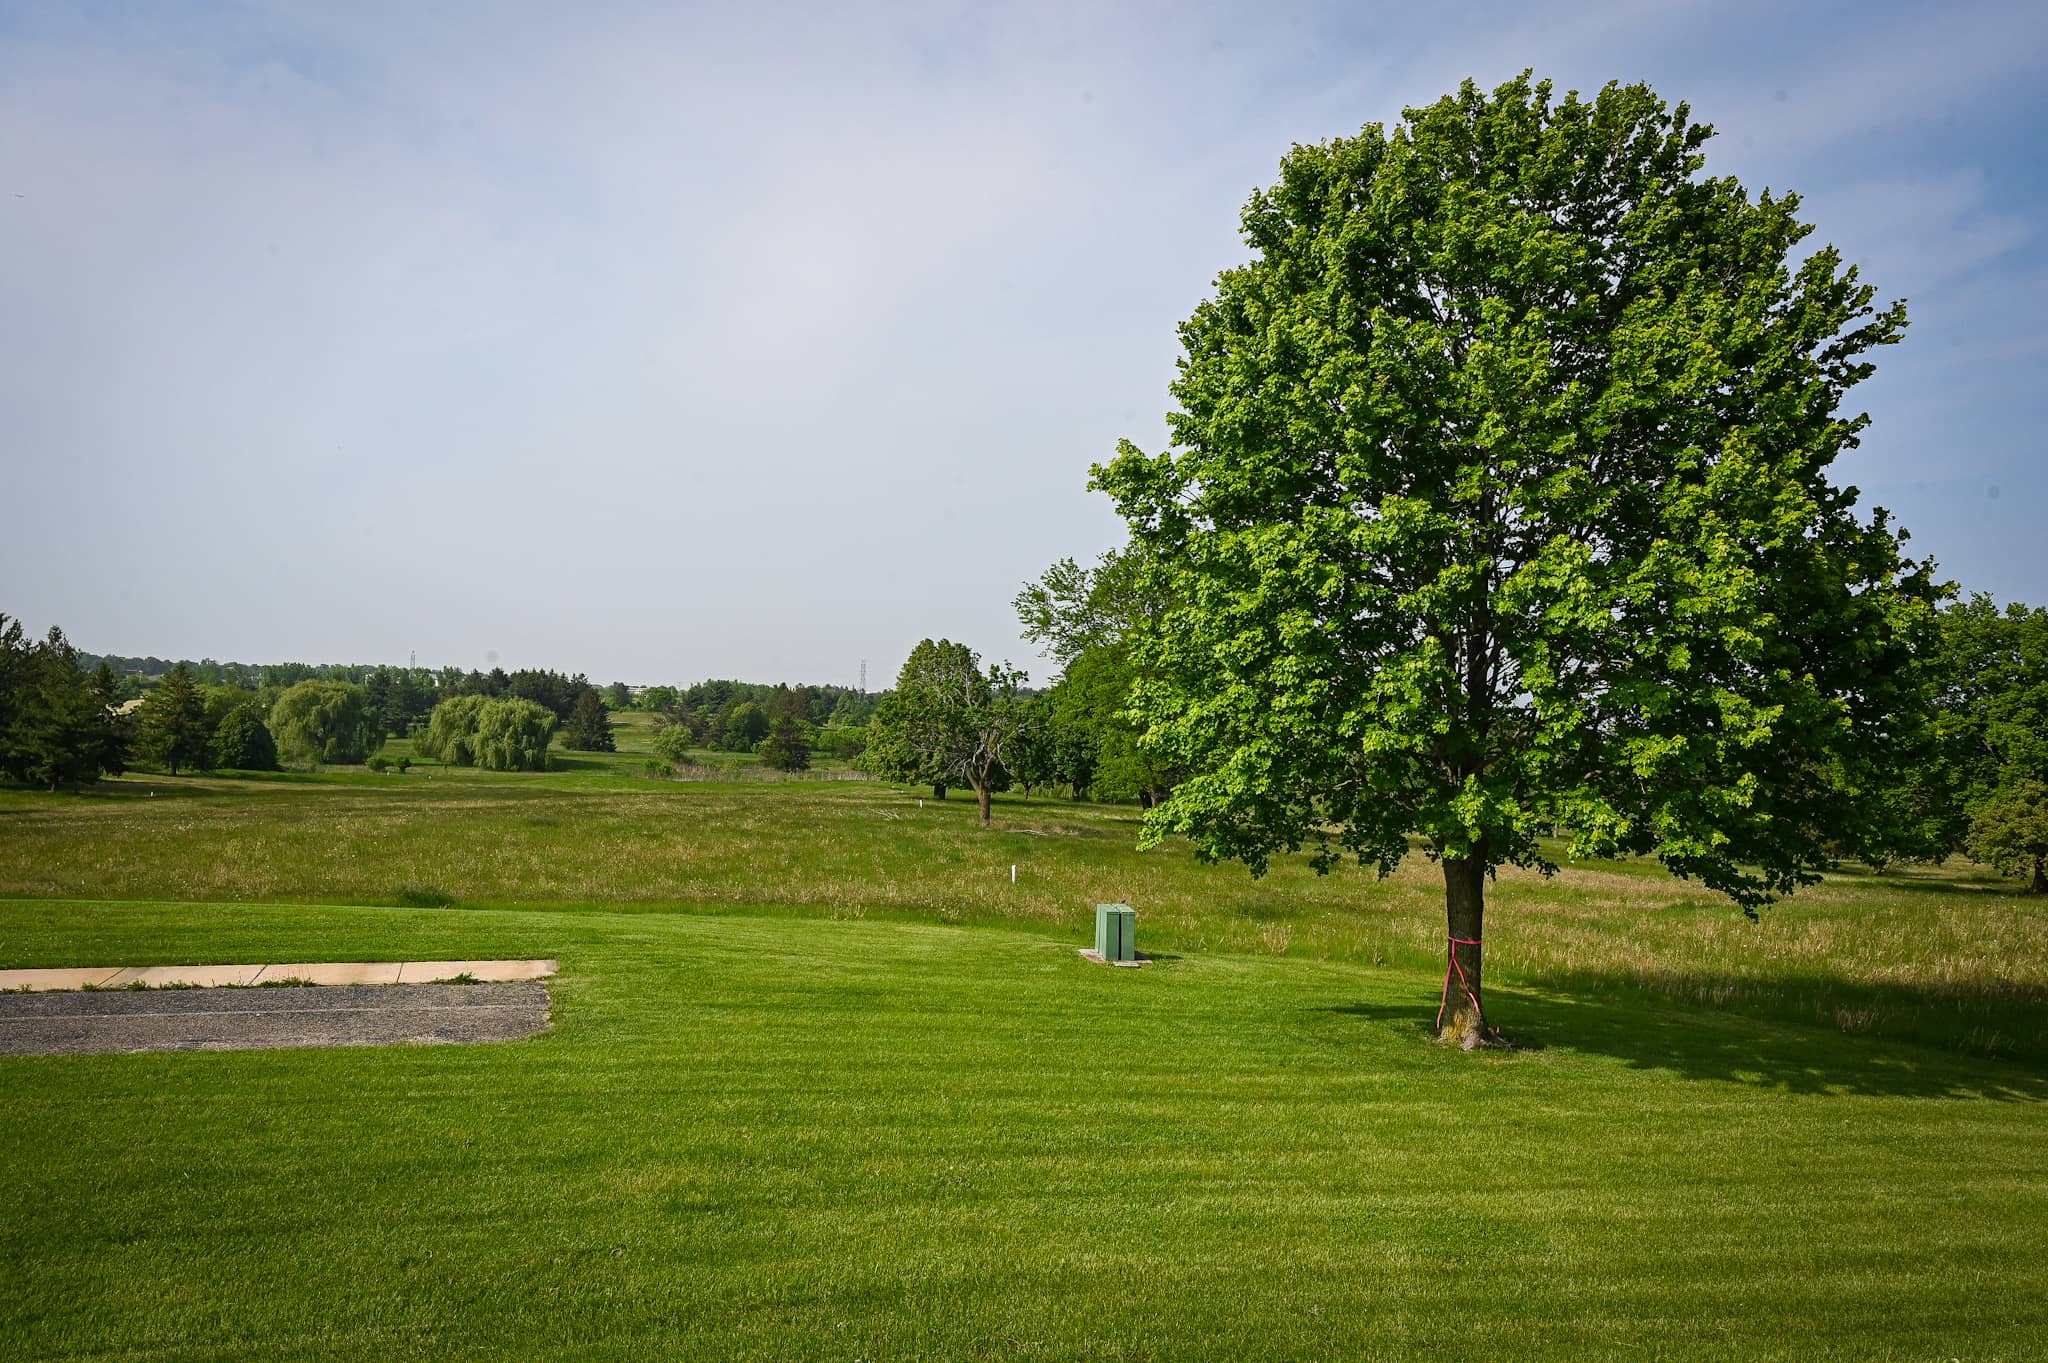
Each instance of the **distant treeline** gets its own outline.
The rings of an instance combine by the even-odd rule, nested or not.
[[[130,759],[169,769],[270,769],[280,760],[310,764],[372,761],[386,739],[412,738],[417,752],[454,762],[519,769],[543,765],[551,736],[571,750],[613,751],[611,712],[637,708],[656,717],[658,754],[669,761],[686,761],[694,748],[759,753],[773,765],[802,770],[813,750],[848,759],[860,755],[875,699],[848,687],[772,685],[717,678],[686,687],[598,685],[585,676],[547,669],[475,670],[370,664],[245,663],[86,653],[72,648],[57,630],[42,644],[24,639],[19,624],[0,616],[7,637],[0,653],[0,732],[0,769],[18,781],[70,787],[121,771]]]

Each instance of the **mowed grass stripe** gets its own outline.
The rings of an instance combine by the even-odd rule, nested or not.
[[[12,1357],[719,1357],[1478,1358],[2024,1358],[2047,1331],[2048,1138],[2041,1083],[2015,1066],[1721,1013],[1502,991],[1540,1050],[1476,1058],[1434,1048],[1417,1025],[1437,982],[1427,970],[1190,954],[1139,973],[1088,966],[1045,933],[776,917],[214,905],[0,906],[7,944],[51,950],[74,933],[125,951],[163,943],[293,956],[434,954],[457,937],[479,953],[560,957],[551,1034],[490,1047],[40,1058],[0,1062],[0,1160],[10,1172],[0,1330]]]

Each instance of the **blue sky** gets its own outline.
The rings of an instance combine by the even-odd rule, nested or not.
[[[797,6],[39,5],[0,3],[0,608],[97,651],[201,657],[545,665],[640,682],[743,676],[883,684],[918,637],[944,634],[1028,664],[1008,600],[1055,557],[1094,555],[1121,537],[1085,472],[1123,437],[1160,444],[1178,323],[1241,252],[1236,213],[1291,143],[1347,134],[1473,78],[1490,85],[1528,66],[1570,88],[1641,78],[1719,128],[1709,170],[1806,196],[1807,217],[1914,320],[1859,396],[1875,424],[1837,472],[1896,513],[1953,579],[2004,598],[2046,603],[2048,260],[2041,128],[2048,123],[2048,12],[2037,5],[1780,4],[1341,6]]]

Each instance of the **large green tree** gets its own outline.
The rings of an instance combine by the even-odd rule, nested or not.
[[[478,714],[473,742],[475,764],[482,769],[504,771],[540,771],[546,768],[549,743],[557,723],[556,715],[543,704],[521,698],[508,697],[487,702]]]
[[[944,800],[949,786],[958,779],[953,773],[954,758],[966,745],[950,698],[970,694],[978,671],[978,658],[967,645],[927,638],[913,648],[899,672],[895,688],[880,700],[873,715],[863,760],[869,771],[887,781],[931,785],[934,798]]]
[[[364,688],[353,683],[331,680],[303,680],[285,689],[274,703],[266,722],[281,760],[299,765],[348,764],[362,762],[380,742],[378,717],[368,710]]]
[[[212,737],[212,760],[217,768],[229,770],[268,771],[278,769],[276,746],[264,722],[261,707],[251,703],[237,707],[223,716]]]
[[[1937,591],[1881,510],[1865,519],[1829,467],[1865,425],[1842,401],[1905,324],[1830,247],[1802,256],[1798,202],[1703,174],[1709,129],[1639,85],[1562,98],[1525,76],[1488,95],[1473,86],[1354,137],[1294,149],[1242,214],[1250,262],[1228,270],[1184,326],[1169,449],[1150,455],[1127,443],[1094,477],[1124,515],[1166,612],[1132,641],[1141,674],[1132,698],[1153,751],[1188,774],[1148,820],[1148,838],[1184,832],[1203,855],[1250,863],[1306,846],[1322,868],[1348,856],[1389,873],[1416,835],[1445,873],[1448,958],[1439,1032],[1470,1047],[1491,1034],[1481,1006],[1484,887],[1498,865],[1549,867],[1539,836],[1562,826],[1574,855],[1649,854],[1754,908],[1813,879],[1836,848],[1878,838],[1859,796],[1891,776],[1885,751],[1922,742],[1925,657]]]
[[[1009,785],[1004,756],[1033,718],[1033,709],[1021,687],[1025,674],[1005,664],[982,669],[978,655],[964,644],[926,638],[914,648],[900,671],[895,690],[876,708],[864,757],[869,770],[885,779],[932,785],[935,797],[943,799],[948,786],[967,785],[976,792],[980,824],[991,823],[992,793]]]
[[[723,715],[720,730],[720,746],[731,752],[752,752],[767,737],[771,721],[766,709],[754,701],[743,701],[731,706]]]
[[[139,709],[138,750],[143,757],[164,766],[174,778],[181,768],[203,768],[208,760],[214,725],[208,718],[206,698],[186,663],[178,662],[145,697]]]
[[[473,765],[475,758],[475,737],[482,711],[491,698],[480,693],[470,693],[449,698],[436,705],[430,715],[427,727],[415,741],[415,748],[420,754],[454,766]]]
[[[95,781],[104,773],[119,774],[125,754],[125,730],[120,718],[111,713],[107,703],[115,687],[110,668],[90,677],[79,666],[80,659],[59,628],[52,627],[42,642],[28,644],[18,623],[0,613],[0,770],[10,778],[54,791]]]
[[[1940,696],[1941,720],[1960,799],[1973,805],[2020,781],[2048,782],[2048,609],[2013,602],[2000,608],[1988,595],[1976,594],[1942,612],[1944,663]]]

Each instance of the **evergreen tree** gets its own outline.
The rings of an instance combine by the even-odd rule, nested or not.
[[[616,748],[607,711],[597,689],[586,685],[578,693],[563,733],[563,744],[567,749],[596,752],[614,752]]]
[[[77,655],[59,629],[53,627],[43,643],[25,648],[19,628],[0,616],[0,680],[5,683],[0,709],[7,723],[0,735],[0,758],[9,777],[54,791],[96,780],[103,771],[102,761],[110,756],[111,717],[99,699],[94,681],[79,670]]]
[[[806,770],[810,764],[810,742],[804,715],[807,705],[803,692],[780,686],[770,704],[771,717],[767,736],[760,749],[761,760],[767,765],[783,771],[794,772]]]
[[[120,775],[124,770],[132,738],[130,720],[115,711],[121,701],[122,684],[106,660],[101,660],[91,679],[90,690],[98,709],[96,717],[96,764],[103,774]]]
[[[212,735],[206,723],[205,702],[187,664],[181,662],[174,666],[140,706],[140,751],[145,758],[164,766],[173,777],[183,767],[204,767]]]

